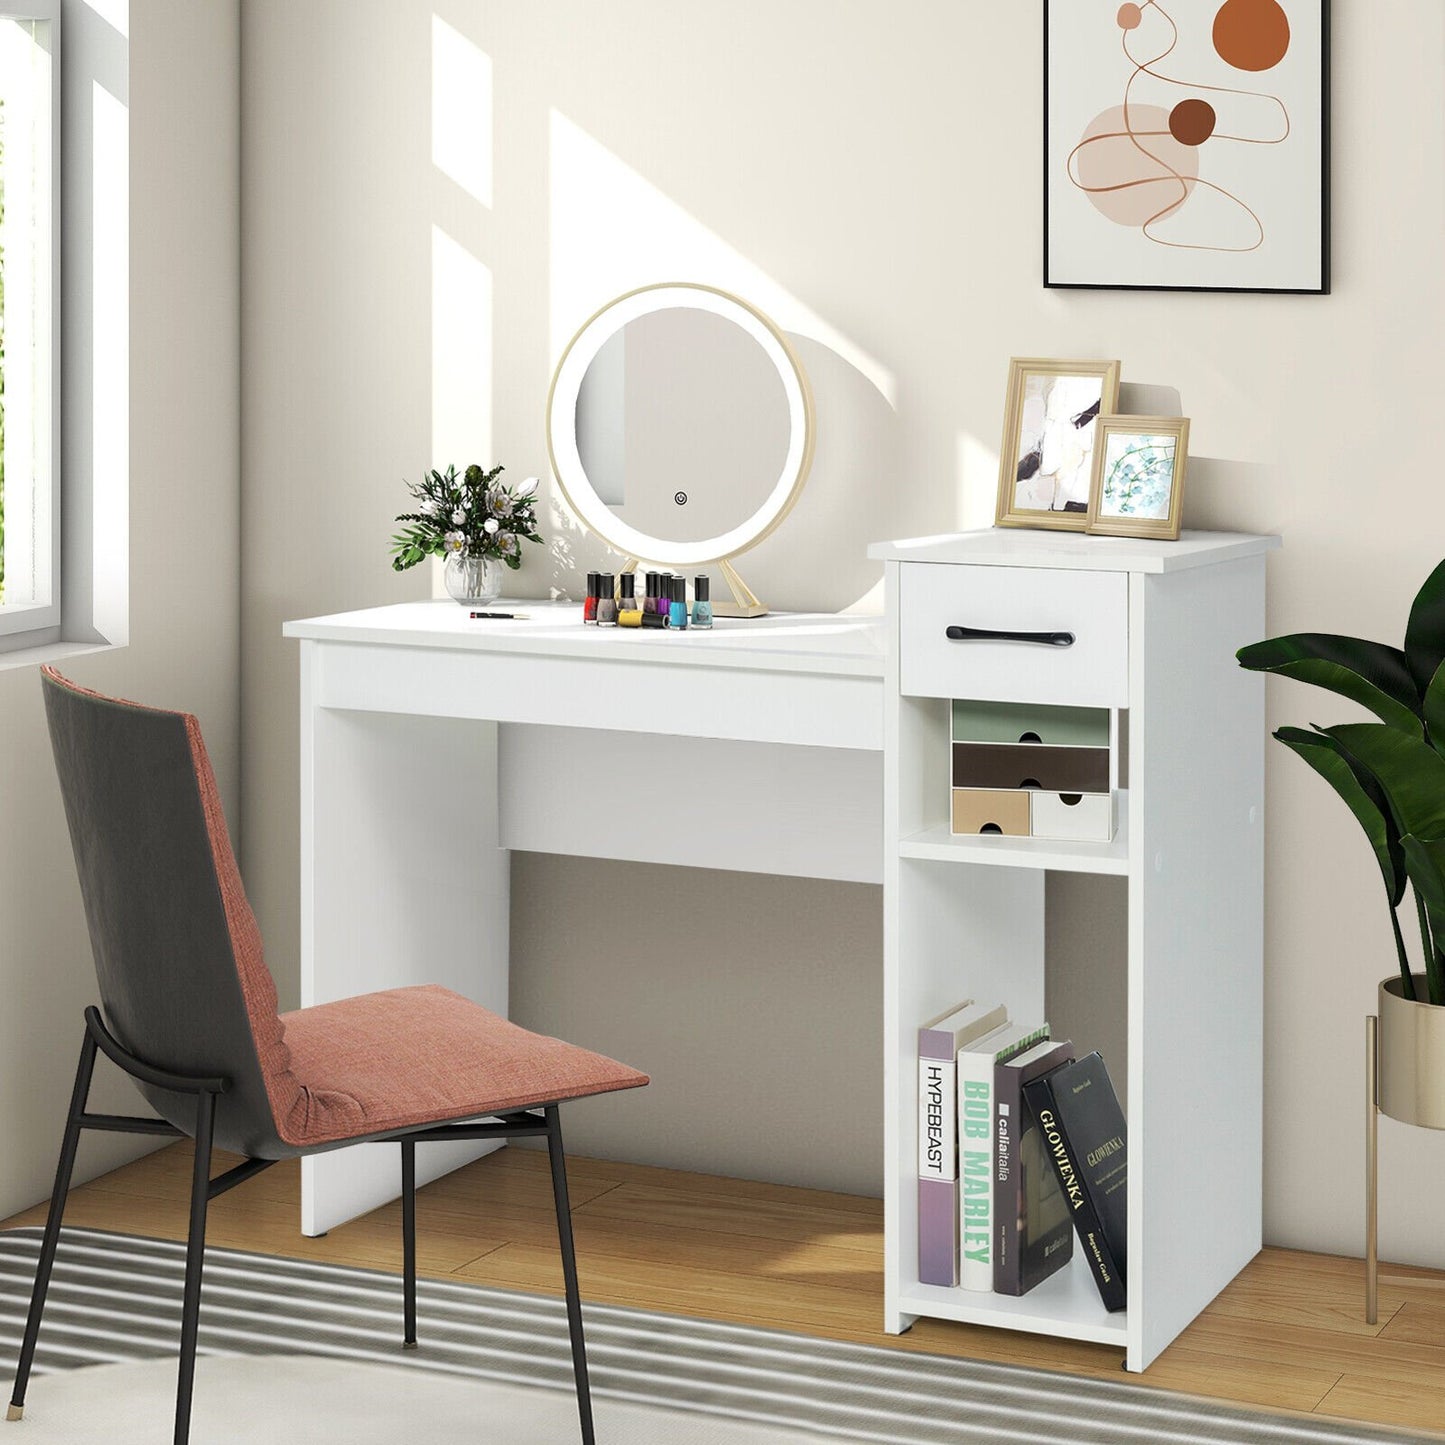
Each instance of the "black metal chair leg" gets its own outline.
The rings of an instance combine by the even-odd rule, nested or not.
[[[402,1171],[402,1218],[404,1261],[404,1349],[417,1349],[416,1258],[415,1174],[415,1140],[403,1139],[401,1143]]]
[[[579,1418],[583,1445],[595,1445],[589,1381],[565,1165],[565,1160],[558,1107],[554,1105],[545,1108],[548,1145],[563,1271]]]
[[[198,1097],[189,1230],[187,1252],[174,1439],[175,1445],[188,1445],[199,1321],[200,1302],[215,1104],[215,1094],[202,1092]]]
[[[22,1415],[45,1303],[58,1244],[62,1218],[70,1184],[96,1055],[96,1044],[87,1032],[80,1056],[36,1273],[14,1388],[7,1414],[7,1420],[19,1420]]]

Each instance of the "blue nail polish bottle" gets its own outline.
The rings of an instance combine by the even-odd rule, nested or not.
[[[678,629],[685,629],[688,624],[688,615],[686,599],[686,579],[680,576],[673,579],[671,585],[671,597],[669,613],[669,626]]]
[[[713,613],[710,598],[710,578],[705,574],[698,574],[694,581],[694,600],[691,617],[691,625],[696,628],[709,629],[713,627]]]

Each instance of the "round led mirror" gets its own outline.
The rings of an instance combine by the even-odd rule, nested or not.
[[[716,562],[734,591],[738,605],[714,604],[720,614],[755,616],[765,612],[728,562],[769,535],[793,506],[806,480],[813,449],[813,405],[806,375],[781,332],[766,316],[736,297],[703,285],[676,283],[647,287],[618,298],[588,320],[561,356],[549,396],[547,430],[553,468],[568,504],[583,526],[628,557],[683,568]]]

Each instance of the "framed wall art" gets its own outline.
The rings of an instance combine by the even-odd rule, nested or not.
[[[1178,540],[1181,528],[1183,488],[1187,466],[1189,419],[1117,415],[1101,418],[1096,429],[1087,529],[1090,533]]]
[[[1329,289],[1329,0],[1045,0],[1044,285],[1054,287],[1327,293]]]
[[[1097,421],[1117,409],[1120,366],[1119,361],[1078,361],[1014,358],[1010,367],[995,524],[1082,531],[1086,529]]]

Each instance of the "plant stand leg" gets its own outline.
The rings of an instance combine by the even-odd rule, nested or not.
[[[1372,1325],[1377,1323],[1378,1303],[1378,1018],[1372,1014],[1366,1018],[1366,1240],[1365,1267],[1365,1322]]]

